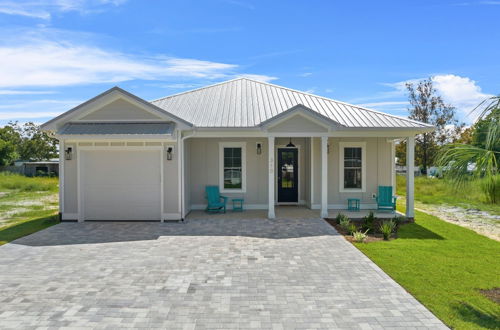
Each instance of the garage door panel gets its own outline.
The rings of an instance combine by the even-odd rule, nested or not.
[[[84,217],[87,220],[159,220],[161,215],[161,176],[160,172],[161,152],[157,150],[87,150],[82,153],[82,185]]]

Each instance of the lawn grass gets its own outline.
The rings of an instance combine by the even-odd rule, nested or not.
[[[450,182],[443,179],[430,178],[422,176],[415,177],[415,200],[424,204],[432,204],[436,205],[446,204],[452,206],[458,206],[464,208],[475,208],[483,211],[487,211],[492,214],[500,215],[500,204],[495,204],[487,203],[483,194],[480,188],[480,182],[476,181],[470,183],[465,187],[459,190],[455,189]],[[406,177],[401,175],[397,175],[397,195],[406,196]]]
[[[2,245],[16,239],[46,228],[58,222],[57,218],[58,202],[57,198],[58,188],[58,178],[37,177],[31,178],[15,174],[0,172],[0,245]]]
[[[448,223],[428,214],[416,211],[416,222],[402,226],[398,233],[399,239],[369,243],[354,243],[358,248],[450,327],[458,329],[477,329],[481,328],[500,329],[500,305],[483,296],[478,289],[500,288],[500,243],[453,224]]]

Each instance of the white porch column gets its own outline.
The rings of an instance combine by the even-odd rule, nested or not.
[[[414,161],[415,139],[414,135],[407,138],[406,153],[406,158],[407,162],[406,163],[407,167],[406,180],[406,217],[412,219],[414,218]]]
[[[324,136],[321,139],[321,217],[328,217],[328,159],[328,137]]]
[[[275,199],[274,201],[275,195],[275,175],[274,177],[275,169],[275,161],[274,157],[275,141],[275,137],[270,136],[268,139],[268,179],[268,219],[275,219]]]

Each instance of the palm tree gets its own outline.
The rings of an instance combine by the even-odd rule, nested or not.
[[[461,188],[471,179],[477,179],[482,178],[484,182],[481,187],[485,195],[488,202],[493,203],[500,201],[500,176],[498,160],[500,155],[498,148],[500,145],[500,96],[494,96],[482,102],[474,110],[481,109],[479,119],[488,117],[489,122],[484,147],[480,147],[467,144],[460,144],[456,143],[443,146],[438,155],[437,164],[446,168],[446,176],[454,182],[456,188]],[[469,172],[472,166],[472,173]]]

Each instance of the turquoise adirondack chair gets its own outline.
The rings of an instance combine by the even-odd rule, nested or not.
[[[378,189],[378,194],[376,197],[377,204],[378,206],[378,210],[386,210],[395,212],[396,208],[396,204],[397,196],[394,196],[392,191],[393,187],[391,186],[379,186]]]
[[[219,188],[218,186],[206,186],[206,197],[208,202],[206,210],[206,212],[213,213],[217,213],[221,212],[226,213],[226,206],[228,198],[229,197],[222,196],[220,195]]]

